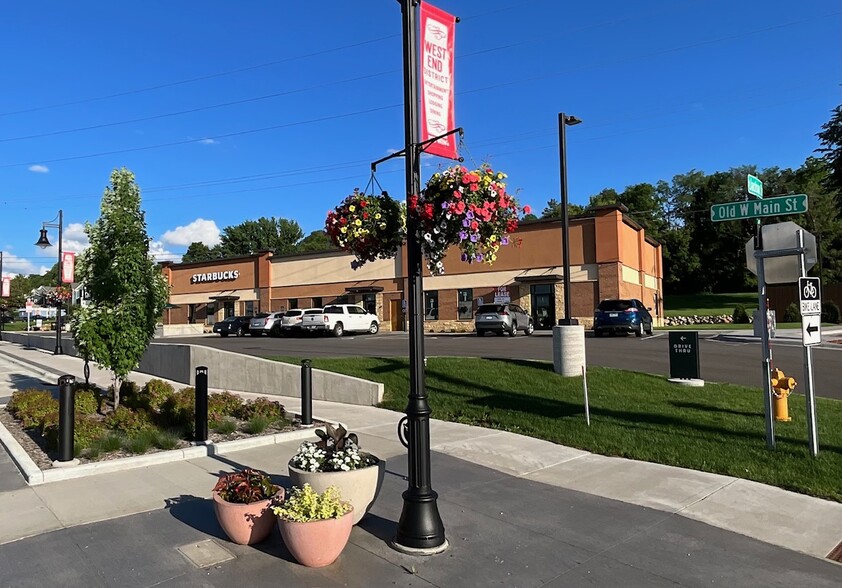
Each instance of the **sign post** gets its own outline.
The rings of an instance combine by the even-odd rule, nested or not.
[[[33,303],[31,299],[27,299],[25,305],[25,307],[27,315],[27,331],[31,331],[30,322],[33,305]]]
[[[821,315],[820,278],[803,276],[806,272],[803,252],[799,257],[802,275],[798,282],[799,299],[802,316],[802,338],[804,349],[804,367],[805,389],[809,448],[812,456],[816,458],[819,448],[818,443],[817,420],[813,379],[812,346],[821,342]],[[803,229],[798,234],[799,243],[803,244]]]

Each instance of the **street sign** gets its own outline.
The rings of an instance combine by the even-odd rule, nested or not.
[[[715,222],[723,221],[806,213],[808,209],[808,199],[806,194],[795,194],[764,199],[718,204],[711,205],[711,220]]]
[[[2,277],[2,286],[0,286],[0,296],[5,297],[10,297],[10,291],[11,277]]]
[[[766,225],[762,226],[762,233],[763,249],[767,251],[793,248],[797,247],[797,231],[803,228],[793,222],[784,222]],[[802,274],[798,262],[798,256],[768,258],[764,260],[765,283],[770,284],[795,283]],[[804,230],[805,264],[805,271],[809,271],[817,261],[817,248],[815,235]],[[754,238],[750,238],[745,245],[745,254],[747,267],[753,274],[757,275],[754,253]]]
[[[804,346],[811,346],[821,343],[821,315],[806,315],[802,317],[802,341]]]
[[[698,331],[669,331],[669,345],[670,377],[682,379],[700,379],[699,344],[698,335]]]
[[[747,177],[747,190],[749,194],[761,199],[763,198],[763,184],[761,180],[755,176],[749,174]]]
[[[820,278],[816,277],[801,277],[798,282],[798,286],[800,306],[800,314],[803,316],[821,316]]]
[[[32,300],[30,300],[28,299],[25,304],[26,311],[27,313],[31,313],[32,312],[33,304]]]

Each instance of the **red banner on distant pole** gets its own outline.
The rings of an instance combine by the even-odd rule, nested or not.
[[[10,287],[11,277],[2,277],[2,287],[0,290],[0,296],[5,297],[10,297]]]
[[[455,17],[423,1],[420,8],[421,48],[421,141],[424,142],[455,129],[454,100],[454,59]],[[456,134],[438,140],[430,145],[424,152],[447,158],[458,159],[456,144]]]
[[[75,258],[76,254],[72,252],[62,252],[62,258],[61,271],[62,283],[72,284],[74,282],[75,270]]]

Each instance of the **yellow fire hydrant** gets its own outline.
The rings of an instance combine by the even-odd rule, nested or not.
[[[788,411],[788,397],[797,384],[794,378],[785,376],[784,372],[779,369],[773,369],[771,375],[771,383],[773,398],[773,407],[774,417],[776,421],[791,421]]]

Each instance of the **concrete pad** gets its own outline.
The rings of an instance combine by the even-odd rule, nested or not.
[[[684,509],[681,514],[717,527],[730,530],[770,543],[823,558],[842,541],[842,504],[790,492],[778,488],[740,479],[703,500]]]
[[[235,558],[233,554],[211,538],[206,540],[177,547],[177,550],[194,565],[199,568],[203,568],[219,564]]]
[[[586,455],[586,452],[559,445],[549,442],[505,432],[498,432],[492,435],[437,445],[436,451],[455,456],[474,463],[513,475],[520,476]]]
[[[733,482],[735,478],[645,462],[588,454],[576,459],[529,474],[525,477],[536,481],[670,512],[676,512]]]
[[[62,528],[63,525],[36,493],[30,487],[0,494],[0,544],[16,541],[23,538]]]

